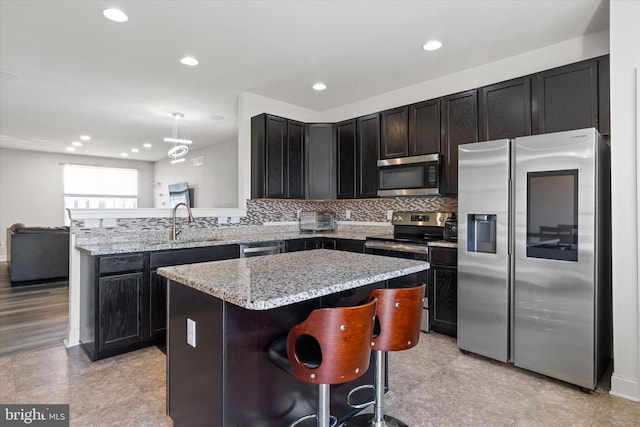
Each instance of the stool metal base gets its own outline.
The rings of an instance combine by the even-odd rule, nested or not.
[[[391,416],[385,415],[383,420],[379,422],[375,422],[372,414],[362,414],[352,418],[345,423],[342,427],[408,427],[407,424]]]

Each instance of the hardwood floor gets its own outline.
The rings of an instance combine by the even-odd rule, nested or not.
[[[7,262],[0,262],[0,356],[30,350],[60,345],[65,337],[68,323],[68,281],[60,281],[34,284],[12,287],[9,278]]]

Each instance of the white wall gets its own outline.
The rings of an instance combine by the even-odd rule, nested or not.
[[[153,163],[125,160],[9,149],[0,149],[0,244],[0,260],[6,260],[6,228],[17,222],[30,226],[60,226],[64,224],[63,173],[62,163],[85,164],[101,166],[137,168],[139,172],[139,207],[153,207],[152,192]]]
[[[155,162],[154,173],[153,207],[158,208],[169,208],[168,185],[181,182],[188,182],[190,187],[194,189],[195,208],[215,208],[238,207],[238,153],[237,140],[233,140],[216,144],[199,150],[189,151],[186,162],[171,165],[170,159]],[[198,166],[191,166],[190,159],[204,156],[204,165]]]
[[[640,402],[640,315],[639,266],[640,247],[639,198],[640,180],[638,143],[639,139],[639,105],[638,74],[640,70],[640,1],[611,0],[610,5],[611,128],[612,180],[613,308],[614,336],[614,370],[611,380],[611,393]]]

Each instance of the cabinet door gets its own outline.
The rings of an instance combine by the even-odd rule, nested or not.
[[[445,172],[445,194],[457,194],[458,186],[458,145],[465,143],[477,142],[478,138],[477,113],[477,89],[468,91],[445,97],[442,102],[442,143],[441,152],[444,156]]]
[[[414,104],[409,107],[409,147],[408,145],[409,156],[431,154],[440,152],[440,141],[441,137],[440,124],[440,100],[436,99]]]
[[[531,77],[525,77],[480,88],[480,140],[485,141],[531,135]]]
[[[598,68],[597,60],[589,60],[539,73],[537,79],[538,133],[549,133],[598,126]]]
[[[331,124],[309,124],[306,140],[306,198],[311,199],[336,199],[336,155],[335,130],[335,125]]]
[[[381,112],[380,115],[381,119],[380,144],[380,159],[384,159],[400,157],[406,157],[408,154],[408,107],[405,106]]]
[[[610,57],[608,55],[598,58],[598,63],[599,97],[598,101],[599,111],[598,126],[599,132],[603,135],[610,135]]]
[[[288,120],[287,135],[288,175],[287,179],[288,183],[287,198],[300,198],[305,198],[304,189],[304,124],[303,123]]]
[[[358,118],[357,121],[357,134],[356,175],[356,198],[372,198],[377,197],[378,183],[378,171],[377,164],[380,141],[380,121],[378,113]]]
[[[265,197],[270,198],[282,198],[286,197],[287,179],[287,161],[286,120],[278,117],[266,116],[266,123],[265,148],[265,158],[266,180]]]
[[[143,341],[144,337],[141,312],[142,303],[144,299],[143,292],[144,273],[140,272],[98,278],[98,287],[98,331],[98,346],[101,350],[111,347],[118,347],[136,343]]]
[[[429,303],[430,326],[433,331],[455,337],[457,334],[457,272],[456,268],[432,266],[430,270]]]
[[[366,251],[364,246],[365,242],[360,240],[340,239],[335,239],[335,247],[334,249],[338,250],[351,252],[358,253],[363,253]]]
[[[355,198],[356,178],[356,120],[349,120],[337,124],[337,198]]]
[[[294,252],[301,251],[305,250],[305,240],[303,239],[291,239],[285,241],[285,247],[286,252]]]
[[[167,279],[158,275],[155,270],[150,272],[149,289],[150,287],[149,307],[149,314],[150,336],[160,339],[165,335],[166,329],[166,300],[167,290],[166,283]]]

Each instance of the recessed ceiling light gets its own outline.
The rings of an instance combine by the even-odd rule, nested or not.
[[[119,23],[125,22],[128,20],[128,16],[123,12],[118,9],[112,8],[110,9],[106,9],[103,11],[103,15],[108,19]]]
[[[82,141],[90,141],[91,139],[91,137],[87,135],[81,135],[80,138]]]
[[[431,40],[423,45],[423,49],[429,51],[431,51],[439,49],[442,47],[442,43],[439,41],[435,40]]]
[[[74,141],[73,140],[72,145],[76,147],[81,147],[82,145],[82,143],[78,141]]]
[[[217,120],[215,121],[222,120],[224,119],[224,116],[220,115],[212,115],[214,116],[210,116],[211,121],[212,120]]]
[[[131,148],[131,149],[130,151],[134,153],[140,152],[139,151],[139,149],[137,148]]]
[[[73,147],[66,147],[66,150],[70,152],[74,152],[76,149]]]
[[[326,89],[326,85],[323,83],[319,82],[317,83],[316,83],[312,86],[314,90],[319,91],[325,90]]]
[[[192,57],[185,57],[181,59],[180,62],[185,65],[194,66],[199,64],[199,61],[196,59]]]
[[[150,143],[145,143],[144,142],[143,147],[147,148],[151,148],[152,146],[152,144]]]
[[[128,153],[124,152],[123,151],[120,155],[123,157],[128,157]]]

